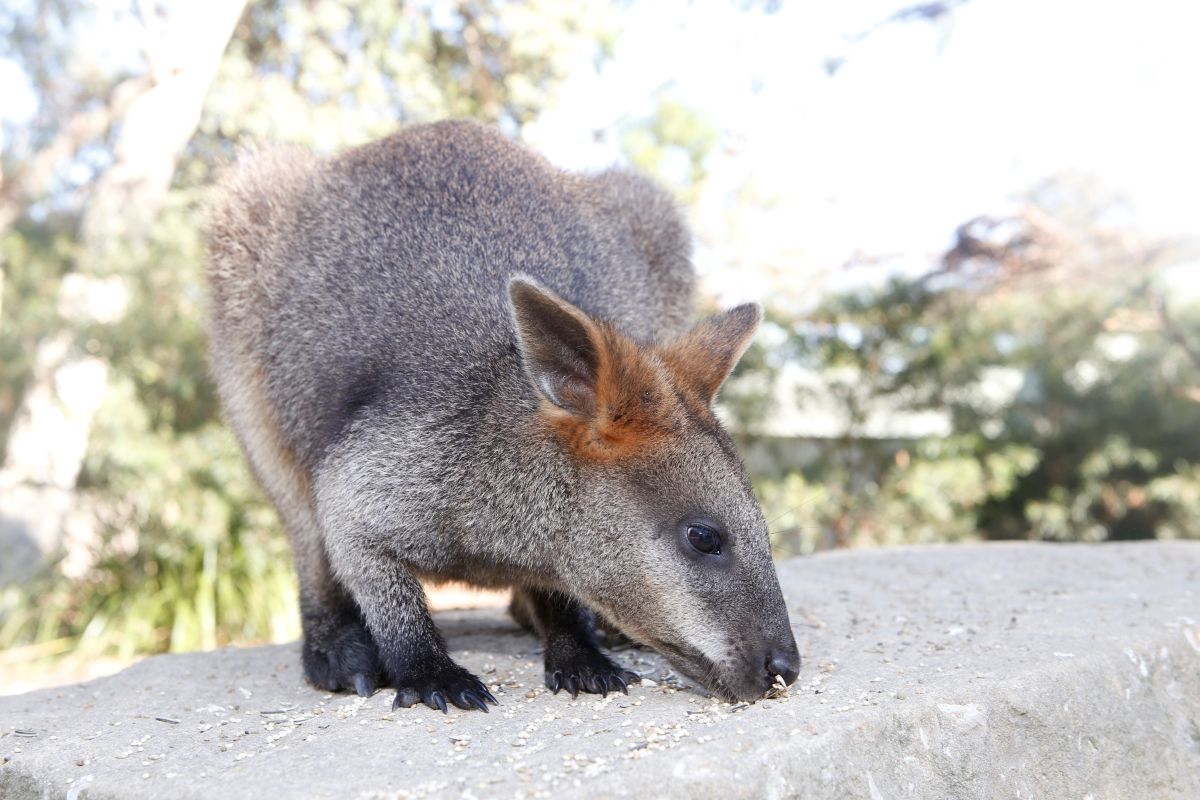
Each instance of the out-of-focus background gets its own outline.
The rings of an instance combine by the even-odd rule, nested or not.
[[[217,173],[242,144],[296,141],[326,153],[390,133],[397,125],[457,116],[486,120],[573,170],[632,163],[675,191],[693,222],[707,310],[750,299],[765,303],[768,321],[722,398],[724,414],[742,444],[781,557],[832,548],[989,539],[1081,541],[1200,537],[1200,156],[1198,6],[1164,0],[1120,4],[1062,0],[865,0],[856,3],[437,0],[12,0],[0,12],[0,692],[107,672],[144,654],[296,638],[295,583],[286,542],[221,416],[208,375],[203,334],[205,209]]]

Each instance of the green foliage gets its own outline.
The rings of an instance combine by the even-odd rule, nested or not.
[[[59,219],[39,224],[25,221],[0,235],[0,325],[0,464],[4,459],[6,437],[34,367],[33,360],[37,343],[63,327],[58,311],[56,297],[62,276],[67,272],[74,257],[75,245],[71,230]]]
[[[1038,453],[1027,446],[1011,445],[979,454],[972,436],[958,436],[942,439],[928,439],[912,443],[911,450],[893,444],[864,442],[829,445],[835,455],[820,459],[803,471],[789,472],[778,478],[759,477],[755,482],[772,532],[773,547],[781,555],[806,554],[830,548],[968,541],[979,538],[978,510],[989,502],[1009,496],[1021,477],[1035,466]]]
[[[105,533],[88,556],[92,566],[81,576],[68,580],[53,577],[44,584],[35,607],[6,596],[8,614],[0,633],[4,643],[43,642],[65,637],[76,640],[81,656],[114,656],[125,659],[141,653],[210,648],[233,641],[284,641],[298,634],[295,582],[286,541],[278,533],[274,513],[257,495],[232,436],[224,427],[213,423],[194,433],[169,438],[153,431],[131,384],[117,381],[103,406],[80,503],[96,509],[96,520]],[[112,497],[124,498],[118,505],[109,502]]]
[[[286,541],[280,534],[276,517],[257,489],[234,438],[220,420],[217,402],[208,374],[203,335],[202,239],[195,225],[195,193],[182,192],[173,196],[143,252],[145,261],[126,270],[129,307],[118,323],[86,326],[79,331],[83,348],[110,364],[110,385],[94,421],[87,457],[77,485],[77,504],[86,511],[93,536],[73,544],[70,561],[88,565],[81,575],[65,576],[50,570],[30,596],[7,593],[0,608],[0,647],[67,639],[77,643],[77,657],[112,656],[125,659],[141,653],[209,648],[231,641],[291,640],[299,632],[294,575]],[[51,314],[46,325],[63,324]]]

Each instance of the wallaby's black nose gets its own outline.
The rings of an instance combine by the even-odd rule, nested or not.
[[[789,685],[794,682],[798,675],[800,663],[799,654],[786,654],[773,650],[767,654],[766,665],[767,672],[771,675],[782,677],[785,683]]]

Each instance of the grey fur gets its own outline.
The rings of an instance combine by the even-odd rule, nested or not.
[[[566,174],[494,132],[472,123],[446,122],[409,129],[324,162],[293,148],[248,155],[231,171],[213,216],[210,265],[212,365],[229,419],[292,539],[301,584],[306,674],[318,687],[369,691],[379,684],[398,688],[397,703],[483,707],[490,695],[449,657],[426,608],[419,578],[458,579],[480,585],[518,587],[515,611],[547,639],[547,679],[574,677],[569,689],[606,691],[631,677],[594,649],[593,610],[634,637],[661,649],[681,670],[726,696],[753,700],[772,680],[763,664],[772,652],[796,668],[799,659],[770,557],[765,524],[730,439],[703,410],[676,407],[669,436],[613,460],[583,459],[546,420],[571,412],[531,372],[532,321],[519,325],[522,305],[537,301],[590,325],[604,322],[646,346],[645,369],[683,399],[668,352],[652,349],[684,335],[694,310],[689,236],[670,197],[643,178],[620,170],[587,177]],[[704,347],[730,340],[717,375],[722,380],[748,340],[758,317],[736,309],[718,321]],[[725,528],[725,556],[699,557],[680,540],[680,521],[699,514]],[[580,356],[558,340],[566,324],[550,321],[549,370]],[[589,392],[587,375],[560,385]]]

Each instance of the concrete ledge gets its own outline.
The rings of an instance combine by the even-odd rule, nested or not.
[[[548,796],[891,798],[1200,798],[1200,542],[1100,546],[990,545],[830,554],[779,565],[805,665],[789,697],[746,706],[722,704],[691,688],[675,688],[660,659],[645,650],[623,650],[617,657],[659,683],[607,698],[552,696],[542,687],[538,644],[496,611],[443,614],[440,622],[458,659],[496,686],[502,706],[490,713],[390,711],[390,691],[365,700],[317,693],[301,685],[296,647],[282,646],[152,658],[109,679],[0,699],[0,798],[398,798],[439,796]]]

